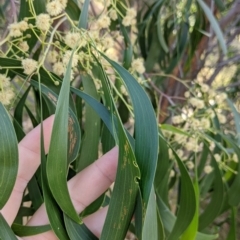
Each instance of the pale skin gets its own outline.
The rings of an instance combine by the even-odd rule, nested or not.
[[[110,185],[114,182],[117,168],[118,151],[117,147],[115,147],[92,164],[79,173],[68,182],[68,188],[74,206],[77,212],[80,213],[92,202],[99,197],[102,193],[106,191]],[[8,201],[1,211],[2,214],[10,226],[12,224],[16,216],[21,203],[24,191],[29,181],[34,174],[40,163],[40,126],[38,126],[30,132],[18,145],[19,155],[19,165],[16,183]],[[99,210],[93,214],[87,217],[83,220],[87,227],[98,237],[100,237],[108,207],[106,207]],[[49,224],[49,222],[44,204],[43,204],[28,222],[27,225],[31,226],[35,226]],[[54,118],[53,115],[43,122],[44,145],[46,153],[48,152],[50,143],[52,127]],[[49,231],[42,234],[29,237],[18,238],[24,240],[53,240],[58,239],[52,231]]]

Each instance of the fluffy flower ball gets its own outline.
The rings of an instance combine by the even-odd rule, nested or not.
[[[97,26],[99,30],[102,29],[107,28],[109,27],[111,22],[110,18],[106,15],[103,15],[102,17],[98,19],[97,24]]]
[[[13,99],[14,95],[14,92],[12,88],[9,88],[4,91],[0,91],[0,102],[4,105],[6,106],[10,104],[12,99]]]
[[[10,78],[3,74],[0,74],[0,91],[3,89],[5,89],[9,87],[10,85]]]
[[[27,22],[23,21],[15,23],[13,23],[8,26],[9,31],[9,35],[12,37],[19,37],[23,35],[23,32],[27,30],[28,29],[28,25]]]
[[[58,56],[59,55],[57,51],[56,50],[52,50],[50,51],[49,51],[47,56],[47,60],[49,63],[53,63],[57,62]]]
[[[3,74],[0,74],[0,102],[4,105],[6,106],[10,104],[11,101],[14,96],[14,94],[13,90],[10,85],[10,78]]]
[[[143,59],[139,58],[135,59],[134,59],[131,64],[132,70],[138,72],[139,74],[143,74],[145,72],[145,68],[143,63]]]
[[[24,71],[24,73],[28,75],[32,74],[37,68],[38,62],[32,59],[26,58],[27,59],[23,59],[22,62],[21,61]]]
[[[207,174],[211,173],[213,170],[213,169],[210,165],[206,165],[204,168],[204,172]]]
[[[136,19],[137,14],[136,10],[133,8],[129,8],[127,11],[126,15],[123,19],[122,23],[125,27],[126,26],[134,25],[136,22],[135,17]]]
[[[46,5],[46,9],[49,15],[52,16],[56,16],[60,14],[64,9],[64,5],[62,5],[61,1],[57,0],[54,0],[50,2]]]
[[[62,62],[56,62],[53,66],[53,72],[59,76],[63,75],[65,71],[65,68]]]
[[[29,50],[29,46],[27,42],[25,41],[23,41],[18,44],[18,45],[20,49],[24,52],[27,52]]]
[[[109,12],[109,14],[110,18],[115,21],[116,19],[117,21],[118,16],[116,11],[113,9]]]
[[[67,45],[71,48],[73,49],[79,42],[81,37],[80,33],[74,32],[68,32],[66,35],[64,40],[65,40],[66,45]]]
[[[70,60],[72,53],[73,52],[69,50],[67,51],[66,51],[63,57],[63,62],[64,66],[67,66]],[[72,59],[72,68],[76,67],[78,63],[78,57],[76,53],[74,53]]]
[[[47,31],[50,27],[50,18],[49,14],[43,14],[43,13],[39,15],[36,18],[36,24],[37,28],[43,31]]]
[[[199,99],[192,97],[194,98],[190,98],[189,101],[191,105],[199,109],[201,109],[205,107],[205,105],[203,100]]]

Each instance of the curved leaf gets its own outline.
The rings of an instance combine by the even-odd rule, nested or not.
[[[76,168],[77,172],[81,171],[82,170],[93,162],[98,158],[98,153],[99,149],[98,148],[100,132],[100,119],[98,115],[92,108],[89,104],[86,103],[85,108],[85,116],[84,133],[82,141],[79,155],[76,161]],[[86,75],[82,75],[81,77],[83,82],[84,92],[96,99],[99,99],[99,97],[95,86],[93,80],[90,76]]]
[[[18,144],[15,132],[10,118],[6,110],[0,101],[0,158],[0,209],[2,209],[5,204],[10,196],[14,186],[16,180],[18,168]]]
[[[198,181],[196,177],[194,180],[194,187],[196,198],[196,208],[194,216],[191,223],[190,224],[186,230],[183,234],[180,239],[183,240],[195,239],[197,234],[198,227],[199,221],[198,219],[199,215],[199,190]]]
[[[79,150],[81,134],[80,128],[76,116],[71,108],[69,108],[69,117],[68,136],[68,162],[71,162],[75,160],[79,152]],[[54,111],[57,104],[58,96],[58,95],[49,88],[42,84],[41,85],[41,91],[48,99],[51,102],[53,106],[51,106],[53,109]],[[31,80],[31,85],[37,88],[38,89],[39,88],[39,84],[33,80]]]
[[[9,226],[4,218],[0,212],[0,224],[1,228],[0,233],[0,239],[5,240],[5,239],[8,240],[6,239],[13,240],[18,240],[17,238],[10,227]]]
[[[197,0],[199,4],[202,8],[206,15],[208,19],[211,24],[212,28],[216,35],[221,46],[223,53],[223,54],[227,54],[227,48],[225,40],[222,32],[218,23],[213,14],[209,8],[203,0]]]
[[[164,37],[164,36],[161,24],[161,12],[160,10],[158,14],[157,25],[157,34],[159,42],[160,43],[162,47],[166,54],[167,53],[169,52],[169,49]]]
[[[61,239],[68,240],[69,238],[66,231],[63,220],[62,212],[54,198],[49,187],[47,179],[46,164],[46,158],[45,154],[43,141],[43,137],[42,132],[43,134],[43,130],[41,127],[41,169],[42,167],[41,176],[43,190],[43,194],[45,203],[46,210],[50,224],[52,229],[55,233],[58,238]]]
[[[83,6],[80,16],[78,26],[80,28],[87,29],[88,14],[88,10],[90,2],[90,0],[85,0]]]
[[[18,102],[17,106],[15,108],[14,115],[14,119],[13,124],[15,128],[16,134],[18,138],[18,142],[19,140],[20,142],[25,135],[26,134],[23,134],[22,130],[17,127],[19,126],[21,126],[22,129],[23,117],[23,112],[25,103],[28,95],[31,88],[32,87],[28,87],[28,88],[25,92],[21,98]],[[18,123],[18,126],[17,125]]]
[[[115,140],[119,147],[119,152],[117,173],[113,191],[111,195],[111,198],[108,211],[100,239],[123,239],[127,232],[132,216],[134,209],[138,187],[138,183],[137,179],[141,178],[139,170],[133,151],[132,146],[125,130],[120,119],[120,117],[114,102],[112,94],[111,95],[109,80],[106,75],[103,69],[99,67],[99,75],[102,82],[103,89],[105,96],[107,105],[110,109],[111,115],[110,115],[113,128],[113,132]]]
[[[71,240],[98,240],[98,238],[83,224],[78,224],[75,222],[65,214],[64,215],[64,220],[67,231]]]
[[[78,21],[81,13],[79,8],[75,1],[73,0],[68,0],[67,2],[67,6],[65,10],[68,15],[70,16],[72,20]]]
[[[142,239],[145,240],[152,240],[159,239],[158,232],[158,214],[156,204],[154,189],[154,187],[153,187],[151,192],[149,202],[147,207],[145,219],[145,223],[143,227]]]
[[[224,188],[222,180],[222,175],[220,171],[217,163],[214,157],[212,155],[213,160],[212,162],[214,169],[214,173],[215,177],[213,185],[213,188],[214,190],[212,194],[210,203],[209,203],[204,212],[200,215],[199,222],[199,230],[202,230],[212,223],[213,221],[218,215],[221,211],[221,208],[223,204],[224,200]]]
[[[113,67],[118,73],[121,77],[123,82],[126,86],[128,90],[133,104],[135,120],[135,154],[137,162],[141,171],[140,189],[142,193],[143,201],[144,206],[146,207],[148,202],[155,174],[156,167],[157,163],[158,147],[158,131],[156,119],[154,111],[151,103],[146,93],[143,89],[129,72],[117,63],[104,56],[106,59]]]
[[[67,183],[68,159],[68,145],[69,109],[69,99],[70,83],[71,73],[72,55],[66,71],[61,88],[57,104],[52,133],[47,162],[47,166],[46,170],[50,189],[56,201],[63,211],[76,222],[81,222],[81,221],[73,206],[68,190]],[[72,118],[71,121],[75,121]]]
[[[196,211],[196,199],[194,187],[191,179],[189,175],[187,170],[181,160],[173,149],[172,150],[174,155],[177,161],[181,175],[181,184],[180,201],[179,209],[176,221],[172,230],[170,234],[167,239],[170,240],[175,240],[179,238],[188,227],[192,221]]]
[[[36,226],[25,226],[17,224],[13,224],[12,227],[12,229],[17,236],[21,237],[26,236],[30,236],[46,232],[51,230],[51,226],[50,225]]]

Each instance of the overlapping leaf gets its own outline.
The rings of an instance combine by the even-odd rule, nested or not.
[[[110,90],[108,79],[103,69],[100,66],[99,71],[100,77],[102,84],[107,106],[110,107],[110,121],[112,126],[113,134],[115,140],[119,147],[118,167],[117,172],[116,179],[109,206],[108,212],[100,239],[123,239],[127,232],[131,219],[134,209],[137,191],[138,191],[138,183],[137,179],[140,179],[139,169],[137,165],[136,160],[132,148],[131,144],[128,138],[125,130],[122,124],[114,102]],[[116,116],[112,115],[115,111]]]
[[[50,145],[47,163],[47,176],[50,188],[52,193],[58,204],[64,212],[76,222],[80,222],[80,219],[74,208],[68,191],[67,182],[68,160],[68,139],[69,117],[69,96],[70,86],[71,70],[71,66],[72,56],[67,68],[63,81],[57,104]],[[74,121],[71,117],[70,121]]]
[[[4,218],[0,212],[0,224],[1,228],[0,233],[0,239],[4,240],[6,239],[13,240],[17,240],[17,238],[10,227],[9,226]]]
[[[143,201],[145,206],[147,205],[151,190],[155,174],[156,167],[157,163],[158,145],[158,131],[155,114],[151,103],[146,93],[130,73],[125,69],[117,63],[105,57],[121,77],[129,92],[130,97],[132,101],[134,109],[135,123],[135,154],[141,173],[140,187],[142,192]]]
[[[5,204],[10,196],[14,186],[16,180],[18,167],[18,151],[17,140],[15,132],[10,118],[6,110],[3,106],[1,102],[0,103],[0,158],[0,209],[2,209]]]
[[[199,224],[199,230],[202,230],[206,228],[209,224],[213,222],[216,217],[217,217],[221,210],[222,204],[223,206],[224,196],[224,188],[222,180],[222,175],[219,169],[219,167],[216,161],[213,156],[212,166],[213,164],[214,169],[214,173],[215,177],[213,185],[213,188],[214,192],[212,193],[211,200],[204,212],[200,215]]]
[[[82,139],[80,152],[76,162],[76,169],[78,172],[82,170],[96,160],[98,156],[98,147],[100,132],[100,119],[98,115],[92,108],[89,104],[86,103],[85,108],[85,119],[84,132],[83,139]],[[99,99],[99,97],[95,86],[93,80],[90,76],[86,75],[82,75],[82,79],[84,90],[84,92],[96,99]]]
[[[179,238],[191,223],[196,211],[196,197],[194,187],[191,179],[184,165],[181,160],[172,148],[175,157],[177,161],[181,175],[181,184],[180,201],[179,209],[177,218],[173,228],[169,236],[168,235],[168,240],[174,240]],[[187,211],[185,210],[188,209]]]
[[[209,8],[203,0],[197,0],[200,5],[205,13],[211,24],[212,28],[216,35],[221,46],[223,53],[225,54],[227,53],[227,49],[225,40],[222,32],[216,19],[213,14]]]

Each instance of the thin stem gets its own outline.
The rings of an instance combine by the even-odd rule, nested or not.
[[[43,55],[39,65],[38,67],[38,71],[39,69],[43,64],[48,53],[51,46],[52,41],[53,43],[53,38],[55,33],[60,25],[68,18],[65,17],[60,20],[59,21],[53,29],[53,30],[50,36],[50,39],[49,39],[47,47]]]
[[[183,80],[175,76],[170,74],[160,73],[149,73],[145,75],[150,76],[158,76],[169,77],[175,79],[177,81],[178,81],[183,84],[183,85],[188,87],[186,83],[187,82],[191,82],[191,80]]]
[[[17,22],[17,10],[14,0],[10,0],[11,6],[11,10],[13,17],[14,22]]]
[[[132,111],[132,109],[133,111],[132,106],[129,105],[125,100],[122,95],[115,86],[113,82],[111,81],[109,81],[113,88],[116,93],[123,102],[129,111],[133,118],[134,116],[134,115]]]
[[[167,99],[172,106],[175,106],[175,103],[171,100],[173,99],[186,100],[186,99],[182,97],[170,96],[169,96],[163,92],[151,81],[149,81],[149,84],[160,94]]]

